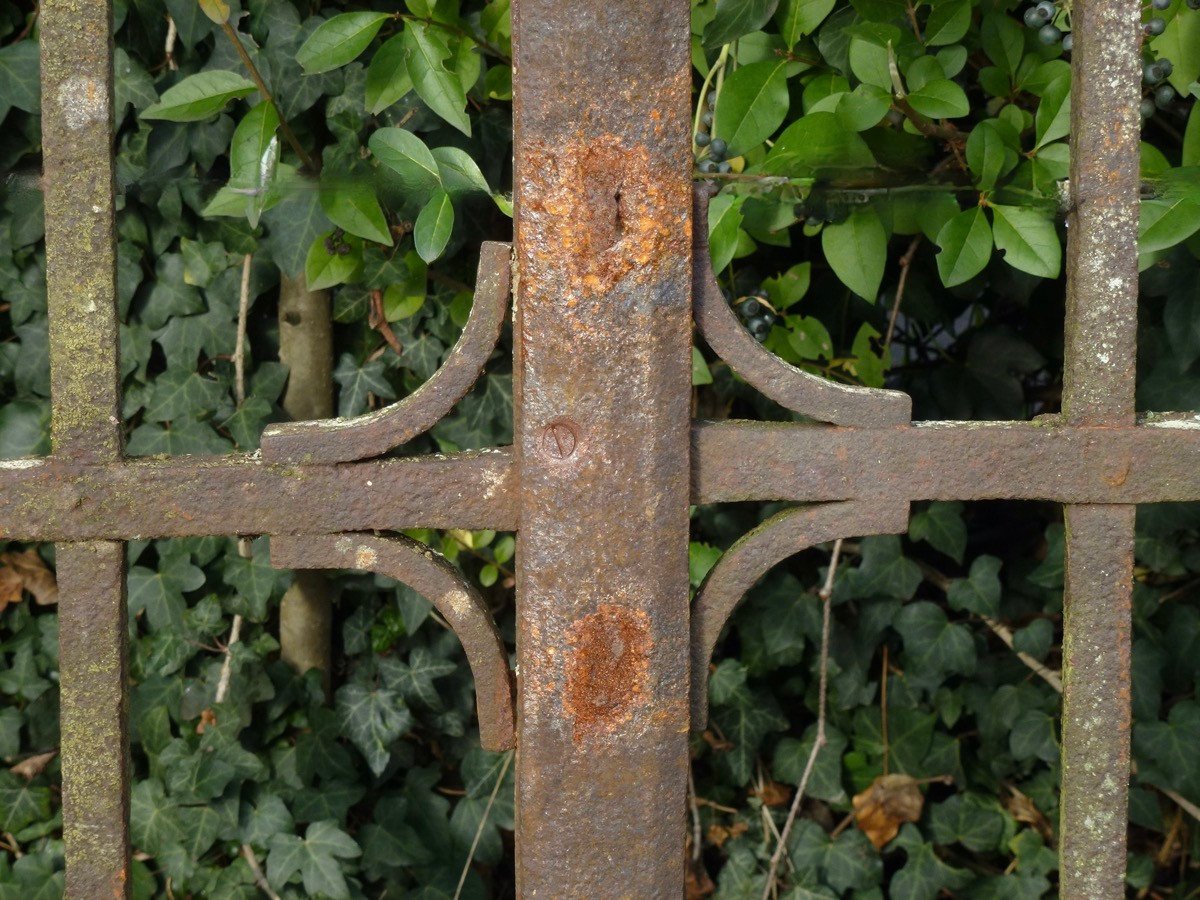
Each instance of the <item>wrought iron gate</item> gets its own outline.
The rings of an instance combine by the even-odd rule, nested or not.
[[[913,499],[1044,499],[1067,505],[1061,890],[1069,898],[1122,897],[1130,728],[1130,609],[1134,503],[1200,499],[1199,424],[1193,415],[1134,417],[1140,5],[1132,0],[1076,0],[1064,413],[1044,422],[910,424],[906,395],[836,386],[787,366],[748,337],[719,293],[707,263],[704,189],[692,192],[688,0],[515,0],[516,230],[515,264],[516,446],[448,457],[388,459],[383,454],[430,427],[468,390],[496,342],[510,290],[508,245],[484,246],[474,309],[457,348],[429,384],[399,404],[359,419],[288,425],[267,433],[260,456],[126,460],[122,455],[117,349],[109,0],[43,0],[41,38],[53,421],[52,456],[0,463],[0,533],[15,539],[59,542],[63,787],[70,897],[125,896],[129,858],[124,540],[209,534],[272,535],[275,563],[382,571],[423,591],[458,631],[476,679],[482,741],[492,748],[517,746],[517,880],[522,897],[680,896],[689,728],[703,724],[710,652],[733,606],[766,568],[803,548],[841,536],[902,532]],[[413,527],[518,530],[518,688],[485,605],[455,570],[410,541],[371,533]],[[706,423],[688,420],[692,318],[705,341],[752,385],[814,424]],[[688,504],[782,499],[807,504],[780,514],[730,548],[688,608]],[[753,456],[753,468],[727,465]]]

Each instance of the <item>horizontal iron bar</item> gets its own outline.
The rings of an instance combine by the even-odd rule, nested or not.
[[[1116,427],[1074,426],[1036,422],[934,422],[886,428],[841,428],[785,423],[731,422],[698,424],[693,431],[693,503],[781,500],[808,502],[856,499],[897,500],[972,500],[995,499],[1044,500],[1067,503],[1127,504],[1200,500],[1200,418],[1153,416],[1140,426]]]
[[[782,500],[813,502],[855,499],[904,500],[943,499],[1037,499],[1068,503],[1127,504],[1200,500],[1200,419],[1155,417],[1136,427],[1069,426],[1034,422],[937,422],[879,428],[732,421],[694,424],[691,501],[695,503]],[[455,455],[304,466],[269,464],[254,456],[182,457],[93,466],[51,459],[0,461],[0,535],[10,539],[67,541],[231,534],[292,534],[430,527],[516,530],[518,481],[509,448]],[[753,463],[730,467],[730,459]]]
[[[196,536],[319,533],[419,527],[516,530],[515,471],[507,449],[444,456],[370,461],[346,465],[295,466],[263,463],[257,456],[181,457],[92,466],[51,459],[0,462],[0,535],[9,539],[65,541]]]

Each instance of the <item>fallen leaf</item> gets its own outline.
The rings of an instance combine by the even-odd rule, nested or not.
[[[699,861],[693,863],[689,858],[686,870],[685,883],[685,900],[700,900],[713,894],[717,888]]]
[[[1049,821],[1032,800],[1013,785],[1006,785],[1007,793],[1003,799],[1003,805],[1016,821],[1034,827],[1043,838],[1048,840],[1052,837],[1053,829]]]
[[[865,790],[852,799],[856,824],[876,848],[880,849],[895,837],[904,822],[917,822],[923,809],[923,797],[915,779],[909,776],[897,774],[880,776]]]
[[[41,559],[36,550],[30,549],[20,552],[8,552],[0,554],[0,613],[10,603],[20,602],[23,591],[30,593],[38,605],[51,605],[58,602],[58,589],[54,574]]]
[[[49,763],[57,754],[57,749],[41,754],[31,756],[10,767],[9,771],[14,774],[22,776],[27,780],[31,780],[41,774]]]
[[[728,840],[744,833],[748,830],[748,826],[745,822],[738,820],[728,827],[717,824],[710,825],[706,833],[708,843],[720,848]]]
[[[215,712],[210,708],[206,708],[201,712],[200,719],[195,728],[195,733],[202,735],[207,727],[217,725],[217,718]]]
[[[768,781],[759,789],[755,789],[751,793],[759,798],[764,805],[770,807],[781,806],[787,803],[791,797],[792,793],[790,786],[774,781]]]

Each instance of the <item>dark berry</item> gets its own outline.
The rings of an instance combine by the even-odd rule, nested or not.
[[[706,105],[711,109],[716,107],[717,101],[717,94],[714,92],[712,92],[707,95],[706,100]]]
[[[1165,10],[1169,8],[1171,4],[1171,0],[1152,0],[1152,5],[1155,10]]]
[[[1159,57],[1157,63],[1164,77],[1168,77],[1174,72],[1173,64],[1169,58],[1163,57]]]
[[[334,255],[336,248],[333,240],[331,236],[327,236],[324,241],[324,249],[328,255]]]
[[[1187,4],[1190,9],[1195,10],[1200,10],[1200,0],[1187,0]]]
[[[1027,27],[1032,28],[1040,28],[1046,21],[1041,12],[1037,7],[1029,7],[1024,14],[1024,21]]]
[[[1073,49],[1073,35],[1070,33],[1066,33],[1062,39],[1062,47],[1064,51],[1069,52]]]
[[[1042,11],[1046,21],[1051,21],[1056,13],[1056,8],[1055,4],[1046,0],[1042,0],[1037,4],[1037,8]]]
[[[712,126],[714,119],[714,114],[710,111],[705,111],[702,116],[702,124],[706,126]]]
[[[1165,20],[1160,17],[1154,17],[1144,24],[1143,29],[1147,35],[1154,36],[1161,35],[1165,30],[1166,25]]]
[[[730,163],[725,161],[721,161],[718,165],[718,172],[722,174],[726,174],[730,172],[732,168]]]
[[[710,135],[706,132],[700,131],[695,134],[694,142],[697,146],[702,147],[706,146],[710,143],[711,139]]]
[[[1165,109],[1172,103],[1175,98],[1175,90],[1170,84],[1162,84],[1156,90],[1154,96],[1154,102],[1157,107],[1161,109]]]
[[[1140,107],[1140,115],[1143,120],[1147,120],[1153,116],[1156,108],[1154,101],[1148,98],[1144,98],[1141,102]]]
[[[765,300],[769,300],[769,293],[765,289],[761,287],[752,292],[752,296]]]
[[[337,246],[336,251],[337,255],[342,256],[348,255],[351,251],[351,246],[346,243],[342,243]]]
[[[738,311],[745,319],[749,320],[758,315],[762,307],[760,303],[755,298],[749,298],[742,301],[738,306]]]
[[[1062,38],[1063,34],[1055,25],[1048,24],[1043,26],[1038,32],[1038,38],[1040,42],[1048,46],[1056,43]]]
[[[770,311],[766,309],[761,317],[769,326],[774,324],[778,321],[778,317]]]
[[[711,157],[715,160],[720,161],[724,158],[728,148],[725,140],[718,138],[714,138],[711,142],[709,150]]]
[[[1143,69],[1143,78],[1146,83],[1151,85],[1159,83],[1164,78],[1164,73],[1159,63],[1155,62],[1146,64]]]
[[[717,163],[711,160],[705,160],[699,164],[699,169],[702,173],[709,174],[715,173],[717,170]]]
[[[761,343],[765,341],[770,334],[771,326],[765,318],[757,317],[748,322],[747,326],[752,336]]]

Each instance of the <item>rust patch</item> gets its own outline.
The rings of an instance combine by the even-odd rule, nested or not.
[[[587,738],[615,731],[618,726],[631,718],[634,710],[645,702],[646,686],[652,642],[649,633],[650,621],[646,612],[615,604],[601,604],[596,612],[579,619],[570,629],[568,640],[571,650],[565,666],[566,682],[563,702],[565,714],[573,721],[573,736],[576,744]]]
[[[632,274],[658,272],[654,262],[664,258],[679,258],[687,255],[686,196],[680,196],[678,172],[674,160],[653,159],[645,146],[630,146],[614,135],[586,136],[579,134],[563,142],[546,145],[539,142],[527,149],[521,195],[526,219],[534,226],[526,233],[536,238],[524,244],[522,252],[534,260],[523,268],[524,278],[537,278],[536,273],[566,269],[570,305],[581,297],[601,297]]]

